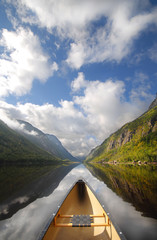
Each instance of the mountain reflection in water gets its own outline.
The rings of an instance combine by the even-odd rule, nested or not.
[[[110,213],[128,240],[137,240],[143,240],[147,239],[152,240],[157,240],[157,220],[146,217],[141,216],[141,213],[136,211],[132,205],[124,201],[111,190],[107,187],[105,183],[101,181],[94,177],[85,166],[81,164],[70,171],[61,181],[58,186],[49,196],[45,196],[42,198],[37,199],[24,208],[20,210],[9,219],[0,222],[0,240],[15,240],[19,239],[26,240],[26,239],[33,240],[37,239],[43,229],[52,215],[57,209],[60,204],[75,181],[81,178],[85,179],[92,187],[103,205],[106,206],[106,210]]]
[[[157,219],[157,165],[143,165],[143,166],[123,164],[115,165],[103,164],[88,164],[87,166],[93,174],[95,176],[102,181],[111,189],[118,195],[126,201],[130,202],[138,211],[142,212],[143,216],[151,217]]]
[[[0,220],[3,220],[9,218],[14,214],[20,209],[23,208],[29,204],[37,199],[45,196],[49,196],[58,185],[61,180],[77,165],[75,164],[70,164],[72,165],[56,167],[52,166],[49,166],[49,172],[45,174],[38,179],[28,184],[22,188],[14,194],[11,194],[11,197],[6,200],[1,204],[0,205]],[[9,197],[10,192],[6,183],[4,186],[8,191],[8,195]],[[29,166],[27,171],[31,171],[31,168],[30,170]],[[17,171],[19,171],[19,169],[17,166]],[[7,173],[8,169],[7,167],[6,171]],[[16,168],[14,167],[12,171]]]

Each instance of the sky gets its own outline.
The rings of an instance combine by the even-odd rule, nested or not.
[[[19,124],[16,119],[25,120],[45,133],[53,134],[60,140],[65,148],[74,156],[85,156],[94,148],[100,144],[115,131],[125,124],[140,116],[149,106],[156,96],[157,87],[157,1],[148,0],[35,0],[1,0],[0,5],[0,119],[13,128],[20,128]]]

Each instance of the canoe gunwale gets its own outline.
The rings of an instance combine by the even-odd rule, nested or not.
[[[124,235],[121,231],[119,227],[116,223],[112,216],[111,215],[107,210],[106,212],[106,207],[104,207],[104,202],[103,204],[97,195],[94,189],[89,184],[86,180],[82,178],[78,178],[72,185],[66,193],[64,197],[59,204],[57,208],[50,217],[48,221],[41,232],[37,240],[42,240],[48,229],[52,222],[55,218],[59,212],[60,208],[69,194],[77,183],[80,181],[85,183],[89,188],[95,196],[98,201],[102,207],[109,219],[111,221],[121,240],[126,240],[125,236]],[[65,227],[71,227],[70,225],[68,226],[62,226]],[[62,227],[60,226],[55,226],[58,227]],[[71,215],[67,216],[68,217]],[[103,217],[102,215],[101,217]],[[107,226],[109,226],[108,224]]]
[[[126,238],[119,227],[114,219],[114,218],[108,210],[107,206],[104,206],[104,202],[103,204],[102,201],[101,201],[99,196],[97,194],[93,188],[88,182],[89,181],[87,181],[82,178],[82,179],[92,192],[95,196],[105,212],[108,216],[110,220],[114,226],[114,227],[118,234],[121,240],[127,240]]]
[[[36,239],[38,240],[42,240],[48,229],[51,223],[52,222],[59,211],[60,208],[67,197],[73,188],[80,179],[79,177],[72,185],[68,190],[64,196],[64,197],[60,202],[58,205],[57,209],[56,209],[50,217],[43,229],[40,234],[38,238]],[[86,182],[82,177],[82,179],[86,184]]]

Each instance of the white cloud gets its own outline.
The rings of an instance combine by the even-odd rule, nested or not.
[[[157,63],[157,43],[156,43],[152,46],[153,47],[148,50],[148,54],[151,60]]]
[[[91,63],[107,61],[115,61],[119,62],[128,55],[131,51],[133,45],[133,41],[139,36],[142,31],[148,27],[151,23],[157,23],[157,9],[154,9],[151,13],[148,12],[134,16],[130,17],[131,12],[128,11],[129,6],[129,2],[117,10],[113,9],[113,11],[108,18],[107,24],[97,30],[94,34],[90,34],[84,38],[78,40],[71,44],[71,48],[69,52],[68,57],[66,61],[71,67],[78,69],[84,64]]]
[[[2,30],[1,35],[0,41],[0,45],[3,49],[3,53],[0,58],[0,97],[6,96],[12,94],[19,96],[23,95],[27,93],[31,90],[32,84],[35,79],[37,79],[42,82],[45,82],[49,77],[53,75],[54,71],[58,70],[58,67],[56,63],[49,63],[49,56],[44,53],[40,44],[38,37],[34,35],[32,31],[28,29],[19,28],[15,31],[9,31],[5,29]]]
[[[132,88],[130,92],[130,98],[133,102],[137,102],[141,100],[142,99],[147,99],[148,102],[150,102],[154,99],[152,99],[152,95],[149,92],[149,91],[151,88],[150,80],[148,76],[142,72],[135,72],[135,75],[133,79],[131,79],[132,83]]]
[[[114,81],[110,79],[104,82],[96,81],[91,82],[86,80],[86,87],[84,91],[84,96],[75,96],[74,99],[75,104],[79,105],[80,107],[86,115],[88,120],[90,131],[92,134],[94,136],[101,141],[102,141],[107,137],[113,132],[125,123],[135,118],[139,112],[139,106],[133,103],[127,102],[124,97],[125,87],[124,83],[121,81]]]
[[[84,77],[84,74],[81,72],[79,72],[78,75],[78,77],[73,80],[75,81],[72,81],[71,86],[73,92],[76,92],[80,90],[81,88],[86,87],[87,83]]]
[[[36,24],[40,27],[45,27],[52,33],[57,33],[61,38],[70,38],[72,41],[66,62],[70,67],[78,69],[83,65],[89,63],[108,61],[115,61],[119,62],[129,54],[132,48],[134,40],[139,37],[140,33],[152,24],[157,24],[157,8],[153,8],[148,0],[109,0],[111,1],[103,0],[86,0],[82,1],[70,0],[47,0],[45,5],[45,0],[15,0],[14,2],[7,0],[9,2],[15,5],[18,15],[23,22],[32,24]],[[101,25],[97,24],[96,29],[93,25],[102,19]]]
[[[21,96],[29,92],[35,79],[45,83],[50,76],[59,69],[57,63],[50,61],[50,57],[45,53],[38,38],[29,28],[19,27],[23,24],[29,23],[31,28],[35,24],[39,27],[45,27],[52,35],[56,34],[61,38],[54,41],[55,50],[62,50],[63,44],[67,52],[67,58],[64,63],[63,68],[67,64],[72,68],[78,69],[85,64],[106,61],[114,61],[119,62],[129,54],[132,49],[134,40],[145,30],[150,26],[157,23],[157,8],[151,8],[150,0],[96,0],[82,0],[78,1],[74,0],[47,0],[45,5],[45,0],[5,0],[9,3],[14,5],[19,18],[10,11],[6,12],[16,31],[10,31],[3,29],[0,36],[0,46],[3,52],[0,58],[0,97],[5,97],[11,95]],[[126,101],[125,96],[125,83],[121,81],[110,79],[104,79],[104,83],[98,80],[92,81],[86,80],[83,73],[79,72],[77,77],[71,82],[71,89],[73,96],[72,101],[61,100],[59,107],[49,104],[37,105],[30,103],[19,103],[14,106],[1,101],[0,104],[0,117],[13,128],[21,127],[17,122],[10,119],[21,119],[27,121],[44,132],[51,133],[57,136],[63,144],[73,155],[86,154],[94,147],[100,143],[113,132],[127,122],[138,116],[145,111],[152,98],[148,91],[149,87],[149,81],[148,76],[140,72],[136,74],[131,86],[130,95]],[[155,62],[156,44],[149,52],[149,57]],[[60,39],[68,41],[60,42]]]
[[[53,134],[57,136],[63,144],[74,156],[87,154],[90,150],[102,142],[107,137],[125,123],[132,120],[141,114],[146,110],[152,99],[152,96],[147,91],[147,84],[146,86],[147,76],[139,72],[136,77],[139,81],[139,86],[136,82],[132,89],[130,101],[125,100],[125,84],[121,81],[113,81],[111,78],[101,83],[99,80],[91,81],[86,80],[83,73],[79,73],[72,83],[74,94],[73,101],[61,100],[59,108],[51,104],[37,105],[30,103],[23,104],[19,103],[15,106],[6,103],[2,101],[0,103],[0,118],[10,125],[15,125],[15,121],[12,122],[10,119],[21,119],[27,121],[44,132]],[[82,94],[77,95],[77,91],[81,88],[83,88]],[[136,88],[136,96],[133,97],[133,92]],[[137,88],[142,85],[142,90],[140,93],[141,88]],[[15,128],[17,126],[11,126]]]
[[[25,124],[22,124],[15,120],[13,120],[16,124],[14,128],[15,129],[19,130],[21,133],[21,131],[25,133],[26,134],[34,136],[37,136],[38,134],[36,131],[32,130],[30,131],[25,129]]]
[[[84,63],[85,59],[87,55],[88,47],[86,45],[86,41],[83,45],[82,41],[81,43],[73,43],[69,46],[71,46],[71,48],[68,55],[69,55],[67,60],[66,61],[70,67],[71,66],[73,68],[79,69]]]
[[[65,0],[67,1],[62,0],[58,1],[59,0],[46,0],[46,5],[44,0],[37,1],[39,0],[30,1],[32,0],[15,0],[14,4],[15,4],[17,11],[23,22],[29,22],[34,24],[35,23],[42,27],[45,27],[50,30],[57,27],[58,32],[63,35],[69,36],[73,38],[77,36],[78,38],[78,34],[83,34],[84,27],[91,21],[96,20],[100,16],[101,16],[103,12],[108,4],[104,4],[103,0],[98,0],[96,5],[96,2],[92,0],[79,1],[71,0]],[[30,9],[33,13],[35,18],[36,15],[36,20],[28,17],[30,14]],[[11,2],[10,0],[7,2]]]

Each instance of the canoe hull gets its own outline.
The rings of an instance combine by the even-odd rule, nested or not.
[[[117,240],[122,239],[115,228],[113,224],[106,213],[98,200],[88,185],[84,181],[80,180],[74,186],[64,201],[56,215],[53,219],[48,228],[42,240],[58,240],[65,239],[63,240],[75,239],[82,240],[93,239]]]

